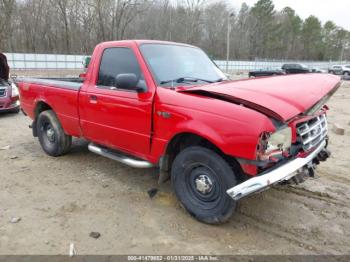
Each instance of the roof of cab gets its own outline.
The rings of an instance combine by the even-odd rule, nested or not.
[[[198,47],[191,45],[183,43],[167,41],[155,40],[122,40],[118,41],[101,42],[99,45],[105,46],[103,45],[110,45],[114,43],[119,44],[123,43],[127,43],[130,44],[130,42],[134,42],[135,43],[139,46],[143,44],[159,44],[174,45],[178,45],[191,47],[198,48]]]

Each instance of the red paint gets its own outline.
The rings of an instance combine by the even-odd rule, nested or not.
[[[16,96],[12,97],[12,89],[10,85],[8,84],[7,84],[3,86],[1,84],[0,89],[6,89],[5,94],[4,96],[0,96],[0,112],[8,112],[16,110],[18,110],[19,106],[16,102],[20,101],[19,100],[19,96]]]
[[[244,102],[261,107],[274,113],[283,121],[287,121],[299,114],[304,112],[317,103],[320,99],[333,90],[335,86],[339,83],[339,76],[324,74],[298,74],[296,75],[290,75],[275,77],[269,77],[252,79],[248,79],[231,82],[225,82],[189,89],[186,91],[202,90],[209,91],[235,99],[239,102]]]
[[[21,82],[20,87],[22,106],[24,110],[31,118],[35,118],[35,108],[39,102],[44,102],[53,108],[61,122],[63,127],[67,134],[88,139],[99,144],[118,149],[154,163],[158,163],[168,144],[176,135],[184,133],[192,133],[200,136],[210,141],[228,155],[249,160],[256,160],[256,150],[260,135],[264,132],[274,132],[276,128],[270,119],[271,114],[284,122],[296,117],[316,103],[339,83],[339,78],[334,76],[313,74],[275,77],[252,80],[235,81],[191,87],[184,87],[174,90],[158,87],[151,74],[139,50],[139,45],[146,42],[153,43],[158,41],[120,41],[99,44],[95,49],[82,88],[78,91],[62,89],[54,86],[49,87]],[[148,89],[146,93],[140,93],[117,90],[109,90],[96,88],[96,83],[100,61],[104,49],[118,46],[127,47],[133,50],[141,67]],[[196,94],[190,92],[202,90],[219,94],[237,103],[229,102]],[[241,167],[249,174],[256,175],[256,167],[246,164]],[[167,112],[172,117],[166,118],[156,112]],[[96,96],[98,101],[92,101],[91,96]],[[241,102],[247,106],[242,106]]]

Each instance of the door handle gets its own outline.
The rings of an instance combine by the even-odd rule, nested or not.
[[[98,100],[97,102],[98,98],[97,100],[97,96],[94,95],[90,95],[89,99],[90,103],[95,104],[97,104]]]

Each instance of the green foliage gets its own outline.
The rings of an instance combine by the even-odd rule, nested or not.
[[[322,60],[324,55],[322,51],[322,26],[320,21],[317,17],[313,16],[309,16],[304,22],[301,34],[301,39],[303,46],[304,59],[305,58],[307,58],[315,60]]]
[[[347,31],[337,26],[331,21],[326,22],[324,27],[318,18],[314,16],[310,16],[303,21],[291,7],[285,7],[280,11],[276,11],[272,0],[260,0],[249,10],[249,17],[247,14],[247,5],[241,7],[236,25],[237,30],[241,30],[243,26],[247,29],[248,35],[246,45],[249,49],[249,54],[242,58],[265,58],[288,59],[327,60],[350,59],[350,33]],[[242,21],[248,21],[243,25]],[[246,16],[243,19],[242,15]],[[240,54],[245,54],[241,51]]]
[[[275,32],[278,30],[274,21],[275,11],[273,2],[270,0],[259,0],[254,6],[251,10],[251,15],[253,23],[254,29],[253,31],[254,33],[251,38],[253,44],[252,49],[253,55],[260,57],[264,57],[269,55],[275,44],[276,36]]]

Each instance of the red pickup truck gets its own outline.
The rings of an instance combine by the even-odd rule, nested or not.
[[[322,74],[279,76],[247,80],[230,81],[201,49],[188,45],[168,42],[139,40],[100,43],[95,49],[87,72],[83,80],[75,79],[18,79],[22,109],[33,121],[33,135],[38,138],[43,149],[48,155],[56,157],[67,153],[71,146],[72,137],[81,137],[90,141],[89,150],[98,154],[137,168],[159,167],[161,182],[170,178],[177,198],[191,215],[203,222],[216,224],[227,221],[234,211],[238,199],[263,190],[275,184],[290,181],[301,182],[304,177],[313,176],[316,165],[329,158],[326,113],[328,109],[325,103],[340,85],[340,77]]]

